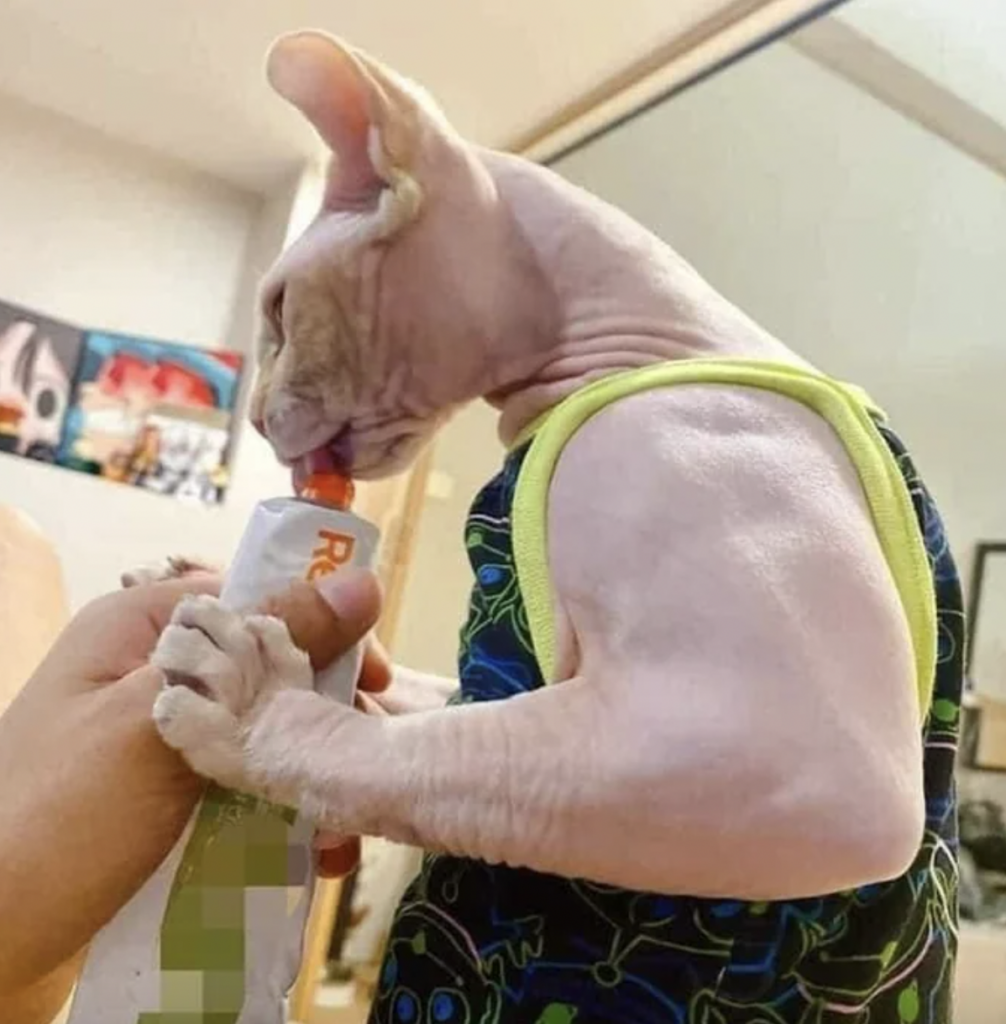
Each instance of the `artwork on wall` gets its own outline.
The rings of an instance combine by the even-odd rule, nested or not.
[[[14,305],[0,303],[0,451],[17,454],[47,462],[55,462],[59,450],[83,341],[83,333],[71,326]]]
[[[221,502],[227,487],[243,361],[238,353],[207,350],[175,343],[79,329],[11,305],[0,303],[0,451],[49,462],[184,500],[212,503]]]
[[[59,462],[77,469],[179,498],[215,502],[221,500],[227,484],[229,448],[242,366],[241,357],[234,353],[209,351],[169,343],[94,332],[85,336]]]

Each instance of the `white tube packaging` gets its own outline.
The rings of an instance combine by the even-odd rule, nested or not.
[[[313,581],[344,566],[372,567],[379,538],[378,529],[358,516],[317,503],[299,499],[279,498],[260,503],[251,517],[226,580],[221,600],[231,608],[252,608],[259,601],[297,579]],[[363,650],[356,649],[317,676],[316,687],[319,692],[345,703],[352,703]]]
[[[314,879],[311,849],[313,826],[289,810],[211,786],[178,842],[156,872],[92,943],[73,1002],[68,1024],[285,1024],[287,995],[296,977]],[[249,609],[296,580],[313,580],[346,566],[372,567],[379,538],[378,529],[354,514],[300,499],[280,498],[262,502],[253,512],[220,596],[229,608]],[[347,704],[353,700],[362,651],[355,649],[317,676],[316,689]]]

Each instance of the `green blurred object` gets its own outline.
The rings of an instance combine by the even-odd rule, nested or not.
[[[59,464],[67,468],[77,471],[93,475],[100,475],[101,471],[101,464],[93,460],[84,459],[74,456],[68,456],[60,460]]]
[[[246,889],[260,887],[285,887],[293,883],[289,856],[290,830],[296,818],[295,811],[210,785],[204,797],[174,881],[161,929],[161,1010],[140,1015],[138,1024],[235,1024],[245,1004]]]

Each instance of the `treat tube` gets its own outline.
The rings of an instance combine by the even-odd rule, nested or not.
[[[300,963],[304,928],[314,880],[311,847],[313,827],[290,810],[211,785],[177,845],[150,880],[94,940],[77,988],[69,1024],[285,1024],[287,997]],[[309,477],[299,497],[270,499],[256,506],[224,584],[221,600],[234,609],[249,609],[296,580],[313,581],[348,566],[371,567],[379,538],[377,528],[351,512],[352,483],[342,476],[326,472]],[[363,650],[348,653],[316,677],[318,691],[347,704],[353,700]]]

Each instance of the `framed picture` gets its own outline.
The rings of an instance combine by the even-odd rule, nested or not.
[[[1006,772],[1006,541],[987,541],[976,545],[968,604],[968,645],[966,655],[968,691],[965,703],[962,734],[962,761],[966,766],[986,771]]]
[[[229,477],[229,463],[243,363],[239,353],[205,350],[178,344],[91,331],[85,335],[59,457],[61,465],[184,500],[215,503],[223,499]]]
[[[0,303],[0,451],[48,462],[56,462],[83,345],[83,333],[75,327],[11,304]]]

